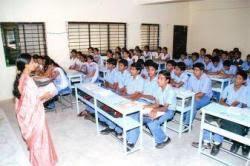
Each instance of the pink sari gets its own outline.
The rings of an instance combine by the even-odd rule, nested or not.
[[[56,165],[57,160],[57,156],[52,141],[48,127],[45,117],[45,112],[44,108],[43,103],[39,98],[42,94],[39,94],[39,89],[31,77],[23,74],[20,79],[19,84],[19,90],[21,94],[20,99],[16,101],[16,112],[17,118],[22,135],[28,147],[29,152],[30,156],[30,161],[33,166],[52,166]]]

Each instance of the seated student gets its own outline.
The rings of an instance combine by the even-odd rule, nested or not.
[[[74,49],[71,50],[70,60],[70,64],[69,69],[73,69],[75,67],[77,59],[77,51]]]
[[[94,56],[94,48],[93,47],[89,47],[88,50],[88,55],[90,55]]]
[[[157,76],[158,64],[157,64],[152,61],[148,60],[148,76],[144,81],[144,83],[143,92],[138,95],[137,98],[137,99],[145,101],[146,98],[146,102],[149,101],[154,101],[155,97],[154,98],[154,94],[158,88],[157,80],[158,78]]]
[[[144,107],[146,109],[150,109],[148,116],[144,116],[143,120],[145,125],[148,127],[154,138],[156,143],[156,148],[160,149],[166,146],[171,140],[164,132],[162,129],[161,125],[168,120],[172,119],[174,115],[174,111],[176,106],[176,94],[174,90],[172,88],[170,84],[171,77],[169,72],[165,70],[159,72],[158,77],[158,89],[155,93],[154,98],[155,96],[155,103],[153,104],[148,105]],[[161,116],[158,114],[162,114]]]
[[[220,62],[220,60],[219,56],[214,56],[213,58],[212,56],[211,62],[212,60],[212,64],[211,71],[210,69],[207,73],[209,74],[216,75],[220,73],[223,68],[223,66]]]
[[[117,74],[116,66],[117,62],[117,60],[113,58],[109,58],[107,61],[107,73],[104,78],[104,86],[107,88],[112,89],[116,88],[114,87],[115,79],[115,78]]]
[[[131,75],[127,81],[126,82],[124,94],[121,95],[123,95],[130,99],[134,99],[139,93],[142,93],[144,84],[144,82],[141,76],[140,77],[141,66],[140,64],[134,63],[132,65],[131,63],[130,71]],[[139,132],[139,128],[136,128],[129,131],[128,130],[127,137],[127,145],[131,148],[133,148],[138,138],[139,134],[136,134]],[[114,131],[116,132],[118,136],[122,135],[122,129],[111,121],[107,121],[108,127],[101,131],[101,134],[106,135]],[[138,113],[134,113],[136,114],[131,114],[130,117],[136,120],[139,120],[139,116]]]
[[[195,117],[199,109],[209,104],[210,100],[212,96],[212,87],[210,78],[204,73],[204,65],[201,63],[195,63],[193,67],[193,73],[190,77],[187,84],[187,89],[190,90],[195,93],[195,98],[193,114],[192,120],[194,120]],[[189,124],[190,120],[190,112],[186,112],[188,113],[184,114],[184,124],[187,125]]]
[[[152,59],[152,52],[150,50],[148,45],[147,45],[145,46],[144,47],[143,55],[145,59],[145,60]]]
[[[130,66],[133,62],[131,58],[132,58],[130,52],[126,50],[124,52],[123,59],[127,60],[128,62],[128,66]]]
[[[199,54],[197,52],[193,52],[195,53],[192,53],[191,57],[192,63],[193,66],[195,63],[201,62],[199,58]]]
[[[106,51],[106,55],[108,59],[111,58],[113,58],[113,54],[112,49],[111,51],[110,49]]]
[[[219,49],[218,48],[214,48],[212,52],[212,57],[217,56],[219,56]]]
[[[84,82],[95,82],[97,78],[96,73],[98,76],[99,69],[98,71],[98,66],[96,62],[94,62],[94,60],[93,56],[89,55],[87,57],[87,72],[85,77],[84,78]]]
[[[177,62],[174,70],[174,74],[172,75],[172,79],[171,83],[173,87],[180,88],[180,87],[187,88],[187,82],[189,78],[188,74],[185,72],[186,68],[185,63],[183,62],[178,62],[178,64]]]
[[[103,64],[103,62],[101,56],[101,55],[98,48],[94,48],[94,53],[93,58],[94,56],[94,61],[100,66],[104,65]]]
[[[237,71],[237,68],[234,64],[233,66],[229,60],[225,60],[223,63],[223,68],[220,73],[220,75],[221,75],[226,78],[230,78],[234,77]]]
[[[174,70],[176,65],[176,62],[173,60],[168,60],[166,63],[166,70],[170,72],[171,76],[171,78],[172,78],[174,74]]]
[[[222,63],[227,60],[229,60],[228,53],[227,51],[223,51],[221,55],[221,56],[220,60],[221,58],[221,63]]]
[[[180,57],[180,62],[184,62],[186,66],[188,69],[192,68],[192,64],[193,66],[192,61],[188,56],[187,58],[187,53],[182,53]]]
[[[246,86],[245,88],[244,84],[247,78],[247,74],[243,71],[239,71],[236,75],[235,83],[232,84],[226,87],[223,91],[222,96],[220,100],[220,104],[221,104],[228,107],[244,107],[245,103],[246,103],[247,93]],[[211,144],[213,144],[211,152],[211,155],[217,155],[219,152],[221,145],[223,141],[223,137],[220,135],[215,133],[213,134],[209,131],[208,130],[204,130],[203,135],[203,147],[207,148],[211,147]],[[226,120],[222,120],[221,123],[221,128],[222,128],[243,136],[247,134],[246,132],[247,128],[243,126]],[[241,144],[235,141],[233,141],[233,145],[231,147],[230,151],[236,154]],[[249,152],[249,147],[245,146],[244,145],[242,151],[243,155],[247,156]],[[191,143],[194,147],[198,147],[198,143],[196,142]]]
[[[130,75],[129,71],[127,70],[128,68],[128,64],[127,60],[123,59],[121,59],[118,63],[118,70],[114,81],[114,85],[113,85],[115,92],[116,90],[118,94],[124,94],[125,89],[126,81],[129,79]]]
[[[147,79],[148,77],[148,70],[149,64],[153,63],[153,60],[149,59],[150,60],[146,60],[145,64],[142,59],[140,59],[136,62],[140,64],[141,64],[142,68],[141,73],[141,75],[143,79]]]
[[[162,47],[158,46],[160,47],[157,47],[157,52],[156,50],[157,54],[156,53],[155,57],[152,58],[156,59],[159,59],[162,52]]]
[[[210,54],[206,54],[204,57],[204,64],[203,62],[205,69],[204,67],[205,72],[208,72],[212,70],[212,65],[213,65],[211,61],[212,57]]]
[[[242,70],[246,71],[250,70],[250,54],[248,54],[246,59],[247,60],[243,62],[242,67],[241,65]]]
[[[169,58],[171,58],[169,53],[168,52],[168,48],[167,47],[163,47],[162,52],[160,55],[160,60],[162,60],[167,61],[171,59]]]
[[[239,68],[240,68],[243,63],[243,60],[241,58],[241,52],[239,51],[235,51],[234,55],[235,59],[233,60],[233,64]]]
[[[201,48],[200,51],[199,60],[200,62],[204,62],[204,57],[206,54],[206,49],[205,48]]]
[[[139,59],[142,59],[144,62],[145,60],[145,58],[142,53],[142,50],[138,49],[136,49],[135,52],[135,56],[137,56],[139,61]]]

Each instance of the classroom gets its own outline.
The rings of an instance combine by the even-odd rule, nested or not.
[[[118,165],[145,166],[225,166],[250,166],[250,20],[250,0],[70,0],[0,0],[0,162],[0,166],[114,166]]]

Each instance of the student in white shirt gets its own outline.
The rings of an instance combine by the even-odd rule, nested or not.
[[[187,53],[182,53],[180,57],[180,61],[185,63],[185,64],[187,68],[188,69],[192,68],[192,64],[193,66],[191,58],[190,59],[187,55]]]
[[[204,61],[204,57],[206,54],[206,49],[205,48],[201,48],[200,51],[199,61],[202,62]]]
[[[76,64],[77,56],[77,52],[74,48],[71,52],[70,59],[70,64],[69,69],[74,69]]]
[[[180,88],[180,87],[187,88],[187,84],[189,77],[187,73],[185,72],[186,68],[185,63],[183,62],[178,62],[178,64],[177,62],[174,70],[174,74],[172,76],[172,81],[171,83],[173,87]]]
[[[212,57],[210,54],[206,54],[204,57],[204,62],[205,72],[210,72],[212,69],[212,65],[213,65],[211,61]]]
[[[225,60],[223,63],[223,68],[220,73],[220,75],[221,75],[225,78],[232,78],[236,75],[237,71],[237,68],[234,64],[233,66],[229,60]]]
[[[151,52],[149,47],[147,44],[145,47],[144,45],[143,57],[144,55],[145,60],[152,59],[152,52]]]
[[[94,60],[93,56],[89,55],[87,57],[87,72],[85,77],[84,78],[84,82],[95,82],[97,80],[98,74],[98,67],[97,63],[94,62]]]
[[[223,68],[223,64],[219,62],[221,61],[220,60],[219,56],[213,56],[211,62],[212,60],[212,66],[210,71],[208,71],[208,74],[211,74],[216,75],[220,73]]]
[[[163,47],[162,52],[160,55],[160,59],[166,61],[170,60],[170,58],[171,58],[169,53],[168,52],[168,48],[167,47]]]
[[[168,60],[166,63],[166,70],[170,72],[171,78],[172,78],[174,74],[174,70],[176,65],[176,62],[173,60]]]
[[[133,62],[132,58],[131,60],[131,55],[129,51],[125,50],[124,52],[123,59],[127,60],[128,62],[128,66],[130,66]]]
[[[113,58],[109,58],[107,61],[107,73],[104,78],[104,87],[111,89],[115,89],[114,85],[115,83],[115,78],[117,74],[116,66],[117,62],[117,60]]]
[[[101,55],[98,48],[94,48],[94,54],[93,58],[94,56],[94,61],[99,65],[97,66],[102,66],[103,65],[103,61],[101,57]]]

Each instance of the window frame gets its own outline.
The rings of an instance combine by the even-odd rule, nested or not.
[[[150,47],[152,47],[150,41],[150,27],[152,26],[156,26],[157,28],[157,37],[156,42],[157,40],[156,47],[157,47],[161,46],[159,45],[160,41],[160,24],[145,23],[142,23],[140,29],[141,27],[140,31],[141,29],[141,47],[145,47],[143,46],[148,45]],[[147,35],[148,39],[147,44],[143,45],[142,38],[142,26],[148,26],[148,30],[147,34],[148,33]],[[152,50],[151,48],[151,51],[156,51],[157,49],[158,48]]]

